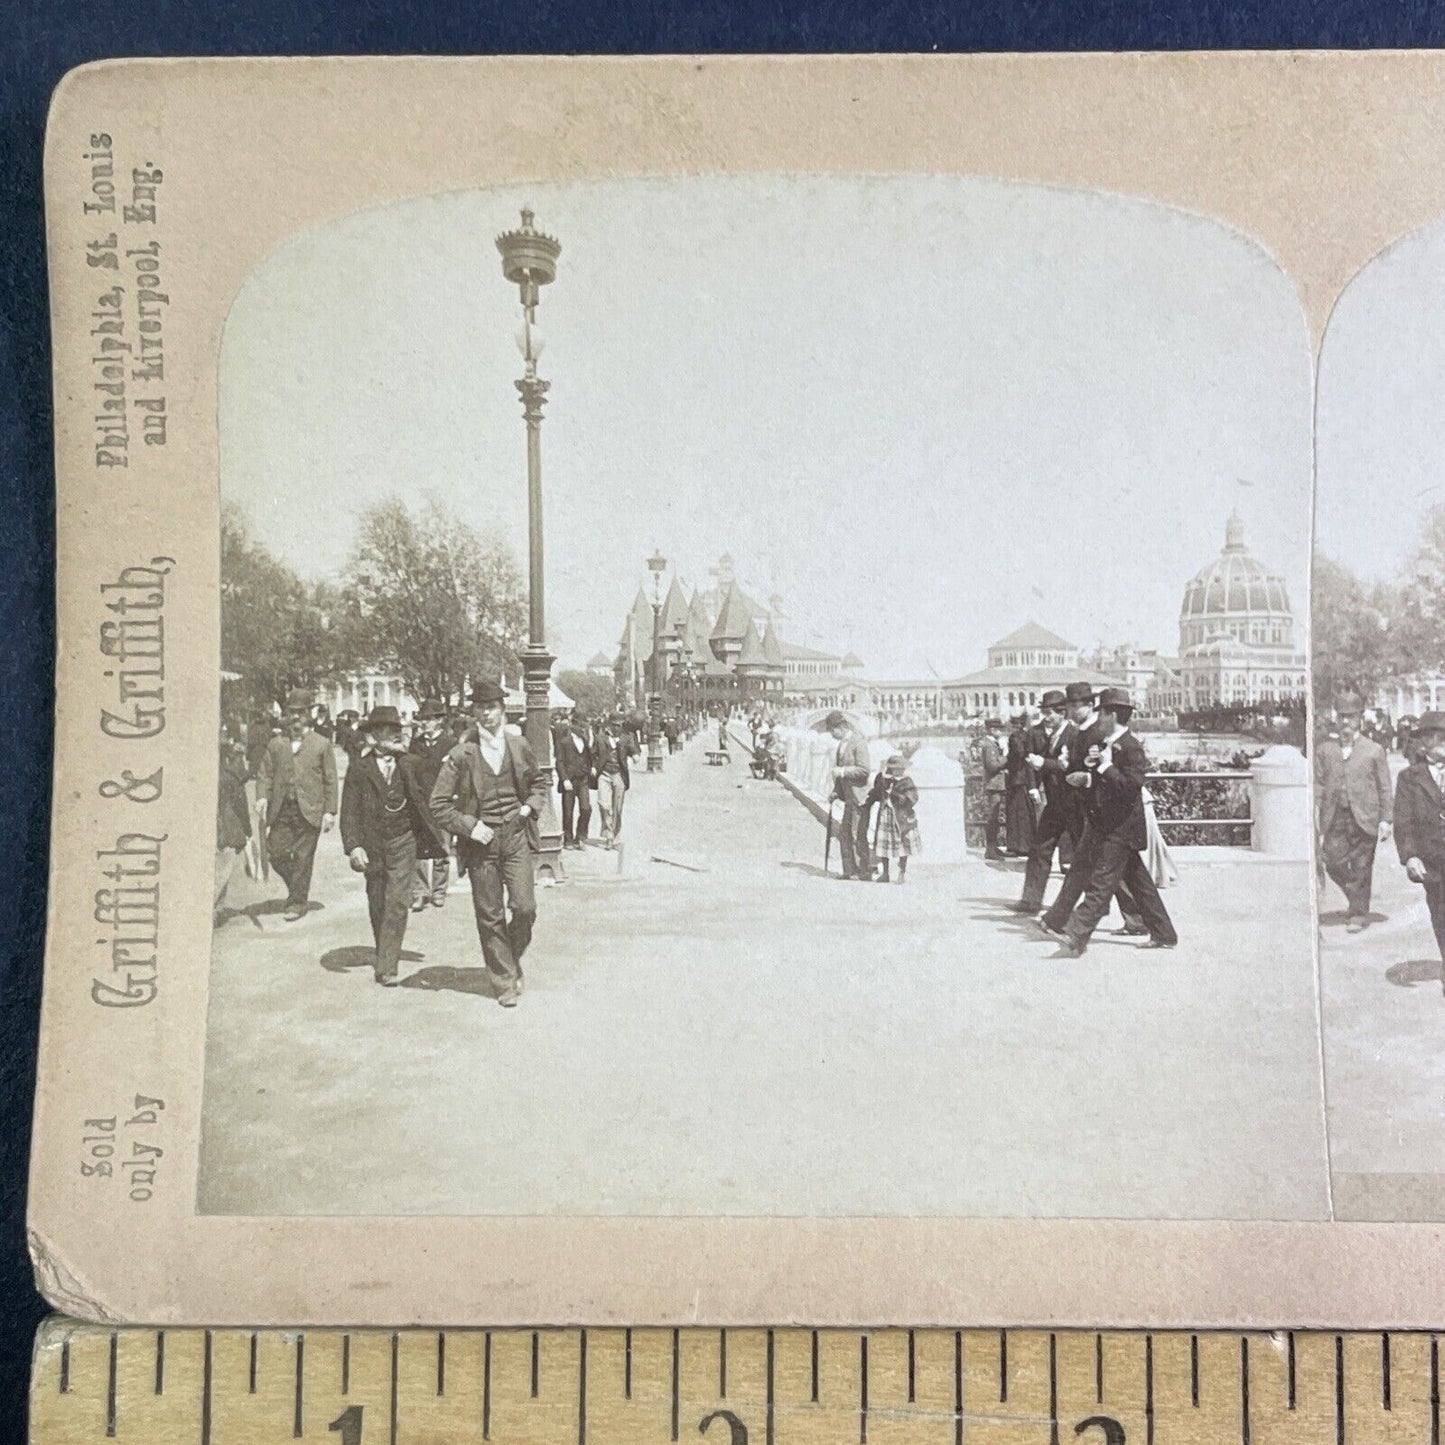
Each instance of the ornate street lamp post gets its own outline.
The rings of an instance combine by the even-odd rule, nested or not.
[[[552,664],[555,660],[545,645],[543,544],[540,433],[543,408],[550,383],[538,377],[536,365],[544,341],[535,329],[535,314],[541,287],[554,281],[561,243],[533,228],[534,212],[523,208],[520,228],[496,237],[504,278],[518,286],[524,319],[517,341],[525,363],[524,378],[514,382],[521,398],[527,431],[529,550],[529,642],[522,656],[526,705],[524,732],[546,779],[547,804],[540,820],[541,848],[538,871],[558,882],[564,875],[561,854],[561,833],[554,805],[549,702]]]
[[[647,772],[661,772],[663,767],[662,725],[663,691],[665,684],[664,663],[661,646],[660,619],[661,615],[660,578],[668,563],[658,549],[646,562],[652,574],[654,591],[653,612],[653,632],[651,662],[651,680],[648,713],[648,743]]]

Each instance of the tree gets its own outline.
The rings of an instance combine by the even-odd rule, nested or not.
[[[1397,647],[1403,623],[1392,589],[1381,585],[1369,590],[1348,568],[1318,553],[1313,564],[1311,592],[1311,645],[1316,706],[1328,709],[1338,694],[1352,691],[1368,701],[1382,681],[1398,671]]]
[[[252,538],[244,515],[233,503],[222,506],[220,535],[221,663],[223,670],[240,674],[235,686],[246,712],[264,711],[274,702],[284,703],[287,691],[294,686],[315,687],[328,670],[325,620],[299,576]]]
[[[557,678],[558,687],[571,698],[579,709],[591,718],[598,718],[611,713],[616,703],[616,691],[612,678],[580,670],[567,670],[560,673]]]
[[[400,498],[390,497],[365,510],[358,519],[357,540],[339,594],[341,620],[351,646],[369,660],[394,670],[408,690],[419,698],[434,696],[449,704],[460,702],[468,680],[515,674],[524,636],[525,610],[520,569],[511,552],[498,539],[484,539],[434,497],[415,516]]]

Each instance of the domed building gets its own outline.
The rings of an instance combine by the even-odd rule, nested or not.
[[[1303,697],[1306,689],[1306,658],[1298,643],[1296,625],[1283,578],[1252,556],[1246,547],[1243,522],[1235,511],[1226,522],[1225,544],[1219,555],[1197,573],[1185,587],[1180,614],[1179,673],[1185,710],[1218,704],[1255,704]]]

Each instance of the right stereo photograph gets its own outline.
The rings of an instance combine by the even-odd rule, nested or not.
[[[1358,274],[1338,299],[1321,347],[1317,401],[1317,484],[1312,585],[1313,749],[1321,993],[1334,1214],[1345,1221],[1437,1221],[1445,1219],[1445,806],[1445,223],[1444,219],[1398,240]]]

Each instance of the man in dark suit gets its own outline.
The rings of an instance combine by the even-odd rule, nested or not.
[[[1359,730],[1363,709],[1358,699],[1348,695],[1337,700],[1338,738],[1321,740],[1314,753],[1314,775],[1319,845],[1326,872],[1345,895],[1348,909],[1347,932],[1361,932],[1368,924],[1376,847],[1391,837],[1392,802],[1389,766],[1383,749]]]
[[[1079,793],[1077,805],[1081,836],[1074,848],[1069,870],[1054,902],[1035,924],[1042,934],[1057,941],[1062,938],[1064,928],[1088,883],[1088,862],[1082,862],[1090,826],[1090,817],[1084,795]],[[1095,693],[1092,685],[1085,682],[1069,683],[1065,690],[1067,712],[1075,730],[1075,744],[1071,772],[1081,767],[1091,747],[1101,746],[1108,729],[1095,707]],[[1148,931],[1126,882],[1121,879],[1114,896],[1123,919],[1122,933],[1128,936],[1146,936]]]
[[[1041,783],[1045,801],[1025,875],[1022,895],[1016,910],[1031,916],[1040,912],[1055,853],[1066,836],[1076,850],[1083,836],[1083,798],[1079,791],[1068,786],[1065,777],[1083,761],[1078,746],[1078,728],[1066,717],[1067,699],[1064,690],[1046,690],[1042,699],[1043,720],[1031,741],[1034,750],[1026,759]]]
[[[399,964],[419,857],[445,856],[445,840],[430,815],[429,796],[418,783],[416,760],[407,755],[400,718],[394,706],[376,706],[358,728],[359,744],[349,762],[341,794],[340,819],[341,843],[353,870],[364,874],[375,951],[374,973],[378,984],[394,987],[399,981]]]
[[[1445,712],[1431,711],[1424,714],[1411,730],[1418,759],[1405,768],[1397,779],[1394,799],[1393,834],[1398,854],[1410,880],[1423,886],[1429,914],[1442,964],[1441,983],[1445,990]]]
[[[1007,751],[1004,734],[1004,724],[1001,718],[989,717],[985,724],[986,731],[981,743],[981,753],[986,811],[985,824],[985,859],[1001,859],[1005,856],[999,845],[999,838],[1005,811],[1007,792]]]
[[[1142,796],[1148,765],[1144,750],[1127,726],[1134,710],[1127,689],[1105,688],[1099,700],[1099,713],[1103,728],[1102,741],[1090,745],[1078,769],[1067,774],[1066,783],[1084,792],[1089,826],[1074,867],[1087,870],[1083,895],[1064,926],[1059,955],[1077,957],[1083,954],[1096,927],[1107,912],[1116,890],[1123,884],[1132,896],[1150,937],[1145,947],[1174,948],[1178,936],[1141,855],[1149,843]]]
[[[295,922],[307,912],[316,846],[321,833],[332,828],[338,807],[337,771],[333,746],[311,727],[312,696],[305,689],[293,689],[288,698],[285,733],[270,740],[260,764],[257,787],[259,819],[267,829],[268,860],[288,887],[284,919]]]
[[[546,784],[531,748],[522,737],[509,734],[505,727],[505,693],[500,686],[483,680],[472,689],[477,738],[459,743],[444,758],[430,797],[430,812],[438,825],[457,839],[459,864],[468,872],[479,939],[486,967],[503,1007],[516,1007],[522,984],[521,959],[531,941],[536,914],[533,856],[540,846],[538,820],[547,802]]]
[[[844,802],[839,837],[843,878],[872,881],[875,872],[867,831],[871,774],[871,764],[867,745],[842,712],[835,710],[828,714],[824,724],[836,743],[835,764],[832,770],[833,789],[832,798]]]
[[[416,727],[409,749],[409,768],[424,799],[429,799],[443,760],[453,745],[446,726],[446,709],[439,699],[431,698],[423,701],[416,715]],[[444,908],[450,876],[450,858],[444,837],[440,837],[442,846],[439,853],[419,851],[411,900],[411,911],[418,912],[428,906]]]
[[[561,803],[563,846],[575,850],[581,850],[587,841],[591,816],[592,743],[585,715],[575,708],[569,719],[558,731],[554,740],[554,760]]]

